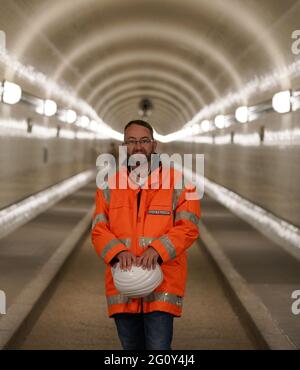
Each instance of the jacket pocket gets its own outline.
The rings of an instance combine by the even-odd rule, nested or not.
[[[133,208],[128,197],[126,196],[119,196],[115,199],[112,199],[109,209],[109,226],[111,231],[118,237],[126,237],[131,236],[131,232],[133,228],[132,221]]]

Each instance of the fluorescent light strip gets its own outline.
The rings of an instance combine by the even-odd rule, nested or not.
[[[57,133],[57,128],[51,127],[47,127],[33,124],[32,131],[32,133],[28,133],[28,136],[32,136],[38,138],[51,138],[56,137]]]
[[[59,183],[43,191],[41,191],[19,202],[0,211],[0,238],[3,238],[21,226],[25,224],[37,216],[51,207],[56,203],[65,197],[73,193],[90,182],[96,177],[96,170],[88,170],[81,173]]]
[[[188,142],[192,142],[204,144],[213,144],[214,142],[213,137],[211,136],[197,136],[193,138],[182,138],[177,141]]]
[[[225,97],[221,99],[216,102],[209,105],[197,113],[194,117],[189,123],[196,123],[206,118],[219,113],[223,111],[236,104],[240,104],[243,96],[249,98],[259,92],[264,92],[272,89],[277,87],[280,81],[286,78],[297,78],[300,74],[300,60],[297,60],[289,65],[284,67],[269,74],[258,77],[253,80],[249,81],[243,88],[236,92],[229,93]]]
[[[57,137],[57,127],[50,127],[39,125],[33,122],[32,123],[32,130],[29,134],[28,129],[28,123],[24,120],[19,120],[21,121],[10,119],[0,119],[0,136],[20,137],[33,138],[38,138],[49,139]],[[96,137],[100,139],[108,137],[94,132],[78,131],[76,132],[70,129],[61,128],[59,132],[59,138],[68,139],[89,140],[94,140]]]
[[[0,51],[0,62],[17,73],[18,76],[43,89],[44,90],[45,88],[62,101],[66,103],[67,106],[71,106],[77,109],[97,122],[99,126],[97,130],[91,130],[97,132],[106,130],[107,135],[117,140],[123,141],[123,135],[109,127],[85,101],[74,96],[71,89],[63,85],[59,85],[44,74],[38,71],[33,66],[26,66],[21,63],[11,56],[4,50]]]
[[[207,106],[198,112],[190,121],[184,125],[188,127],[201,122],[201,121],[225,111],[232,106],[241,104],[244,97],[249,98],[260,92],[265,92],[278,87],[281,80],[288,78],[297,78],[300,74],[300,59],[289,65],[265,75],[256,78],[246,83],[244,87],[238,91],[229,93],[223,98]],[[167,138],[169,142],[177,139],[181,136],[191,136],[190,132],[183,129],[165,136],[161,139]]]
[[[167,135],[161,135],[155,132],[155,138],[159,141],[166,143],[178,140],[195,134],[191,128],[196,125],[202,120],[224,111],[235,104],[240,104],[243,98],[248,98],[259,92],[264,92],[269,90],[278,86],[280,80],[287,78],[297,78],[300,74],[300,59],[288,65],[269,74],[258,77],[248,82],[243,88],[236,92],[229,93],[223,98],[207,106],[196,114],[189,122],[187,122],[184,128],[180,130]],[[5,51],[0,51],[0,62],[12,69],[20,76],[26,79],[30,82],[44,89],[46,85],[48,90],[71,106],[74,106],[99,124],[99,128],[91,131],[98,132],[105,130],[106,135],[123,142],[124,135],[114,130],[108,126],[86,102],[72,95],[72,89],[59,85],[44,74],[36,70],[31,66],[25,66],[11,56]]]
[[[76,132],[76,137],[77,139],[94,140],[95,138],[95,134],[90,132],[81,131],[77,131],[79,132]]]
[[[14,137],[14,136],[18,137],[23,136],[27,136],[27,122],[24,120],[20,120],[20,121],[12,119],[0,119],[0,136],[10,136]]]
[[[293,129],[289,129],[277,131],[265,130],[264,139],[264,144],[267,145],[300,145],[300,130],[299,128],[295,128]]]
[[[227,135],[223,135],[215,136],[215,144],[219,145],[230,144],[231,142],[231,135],[229,134],[225,134]]]
[[[300,260],[300,229],[297,227],[285,221],[235,193],[220,185],[192,172],[190,169],[184,169],[185,176],[190,179],[196,179],[197,183],[202,184],[204,179],[204,188],[207,194],[242,219],[249,223],[268,238],[278,245],[283,248],[289,253]],[[175,164],[179,171],[181,169],[179,165]],[[198,189],[200,192],[204,189]]]
[[[234,144],[236,144],[244,146],[258,146],[262,144],[260,140],[260,136],[259,134],[255,132],[255,133],[244,134],[236,133],[234,135],[234,139],[233,137]]]
[[[72,90],[65,86],[57,84],[44,74],[38,71],[32,66],[26,66],[22,64],[13,57],[6,52],[2,52],[0,55],[0,61],[5,65],[14,71],[15,71],[18,76],[25,79],[31,83],[44,89],[46,88],[63,101],[72,106],[74,105],[83,111],[93,115],[96,113],[87,103],[82,100],[77,98],[72,94]]]
[[[236,132],[234,133],[233,142],[235,145],[250,146],[258,146],[262,145],[269,146],[285,146],[300,145],[300,128],[293,128],[295,129],[290,129],[274,131],[270,130],[265,130],[263,142],[261,142],[260,136],[258,132],[248,133],[242,133]],[[206,144],[228,144],[231,142],[231,138],[229,134],[227,135],[221,135],[213,137],[211,136],[200,136],[184,138],[179,139],[178,141],[188,142],[192,142]]]
[[[61,138],[68,139],[74,139],[76,138],[76,134],[75,131],[64,129],[60,129],[59,135]]]

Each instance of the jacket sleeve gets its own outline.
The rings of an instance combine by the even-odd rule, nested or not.
[[[195,194],[195,188],[191,189],[184,188],[179,197],[177,206],[174,210],[174,226],[170,229],[168,233],[151,242],[151,246],[157,251],[164,262],[166,262],[174,259],[192,245],[194,241],[198,238],[199,234],[198,224],[200,219],[200,199],[190,199],[189,194]]]
[[[96,196],[96,206],[95,211],[93,216],[92,235],[92,242],[95,249],[98,255],[103,258],[105,263],[109,264],[118,253],[122,251],[128,251],[128,248],[110,231],[109,227],[109,223],[108,202],[104,195],[104,191],[109,191],[109,189],[97,189]]]

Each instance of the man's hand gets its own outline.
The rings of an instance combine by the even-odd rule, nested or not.
[[[158,253],[155,249],[150,246],[146,250],[141,256],[136,258],[136,265],[139,266],[137,267],[142,266],[143,269],[146,269],[146,267],[149,271],[152,267],[152,269],[155,269],[159,256],[160,257]]]
[[[135,264],[136,264],[136,256],[131,253],[132,252],[126,251],[122,251],[116,255],[116,257],[118,260],[120,265],[120,269],[123,270],[131,270],[132,265]]]

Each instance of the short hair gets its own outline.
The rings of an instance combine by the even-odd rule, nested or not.
[[[154,138],[153,134],[154,132],[153,127],[147,122],[143,120],[138,119],[136,120],[132,120],[127,123],[124,129],[124,135],[127,128],[134,124],[139,125],[145,127],[150,131],[152,139]]]

